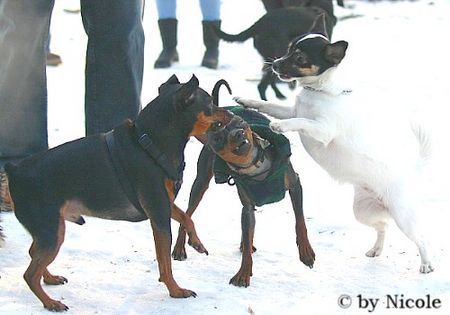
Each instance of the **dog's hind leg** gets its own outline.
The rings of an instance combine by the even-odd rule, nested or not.
[[[355,185],[355,190],[353,207],[355,218],[361,223],[374,228],[377,233],[377,238],[373,246],[366,254],[367,257],[375,257],[381,254],[383,249],[386,230],[390,216],[387,209],[380,199],[378,199],[375,193],[367,189]]]
[[[64,311],[68,310],[68,307],[59,301],[54,300],[49,297],[42,288],[40,281],[42,277],[46,283],[55,284],[61,284],[67,282],[67,281],[64,277],[54,276],[49,273],[46,267],[55,259],[64,240],[65,226],[64,217],[60,216],[56,235],[51,236],[52,240],[50,242],[47,238],[44,242],[44,238],[41,236],[33,235],[33,242],[29,252],[31,257],[31,263],[24,274],[24,278],[31,290],[41,301],[46,309],[53,311]]]
[[[418,248],[421,259],[420,273],[429,273],[435,270],[434,269],[431,263],[428,250],[429,246],[428,242],[426,240],[425,233],[423,230],[422,221],[418,216],[418,212],[417,205],[410,201],[417,195],[413,193],[406,194],[398,190],[393,193],[395,199],[391,201],[389,208],[391,215],[402,232],[411,240],[415,243]]]

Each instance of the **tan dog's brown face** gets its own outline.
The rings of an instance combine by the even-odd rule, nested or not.
[[[224,160],[231,163],[244,165],[250,163],[252,159],[252,149],[254,146],[253,132],[247,123],[240,116],[234,116],[228,124],[224,125],[219,124],[210,128],[207,133],[207,143],[214,152]]]

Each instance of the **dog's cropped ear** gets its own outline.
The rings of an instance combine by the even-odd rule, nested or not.
[[[168,85],[179,84],[181,84],[180,83],[176,75],[174,73],[167,81],[160,85],[160,87],[158,88],[158,92],[160,95]]]
[[[193,103],[193,102],[195,98],[195,93],[199,86],[199,82],[196,76],[194,74],[191,79],[186,83],[181,86],[176,93],[175,98],[175,105],[180,109]]]
[[[338,42],[327,45],[325,49],[324,56],[325,59],[335,65],[339,64],[345,56],[346,51],[348,47],[348,43],[345,41],[338,41]]]
[[[326,30],[326,17],[324,13],[322,13],[316,17],[313,23],[313,24],[308,32],[308,33],[313,34],[320,34],[324,36],[329,39],[329,36]]]

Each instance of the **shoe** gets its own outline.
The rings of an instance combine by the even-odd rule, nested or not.
[[[47,55],[46,62],[47,66],[57,66],[61,64],[62,62],[62,60],[60,56],[56,54],[49,52]]]

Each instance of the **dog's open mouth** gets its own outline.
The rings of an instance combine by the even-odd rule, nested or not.
[[[283,81],[291,81],[294,79],[291,76],[280,73],[277,73],[278,77]]]
[[[238,155],[242,155],[247,154],[251,146],[249,140],[247,139],[245,139],[240,143],[232,150],[233,154]]]

